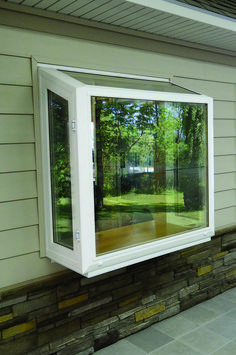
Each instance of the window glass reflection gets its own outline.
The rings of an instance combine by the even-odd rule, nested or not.
[[[69,133],[68,128],[68,101],[52,92],[48,90],[49,124],[50,148],[50,158],[51,180],[52,201],[53,219],[53,226],[54,242],[69,248],[72,249],[73,245],[71,197],[70,159]]]
[[[198,228],[208,227],[207,184],[207,110],[205,104],[182,103],[103,98],[95,97],[92,100],[92,122],[94,173],[94,188],[96,239],[97,254],[105,253],[185,232]]]

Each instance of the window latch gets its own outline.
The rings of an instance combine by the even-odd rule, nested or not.
[[[73,133],[74,132],[76,131],[76,121],[74,120],[72,120],[71,125]]]
[[[80,232],[77,230],[75,233],[75,237],[76,241],[80,242]]]

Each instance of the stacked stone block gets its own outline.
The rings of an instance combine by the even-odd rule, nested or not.
[[[0,302],[0,353],[12,355],[50,355],[65,355],[90,354],[125,337],[182,311],[214,296],[236,285],[236,231],[231,230],[215,236],[212,241],[118,270],[112,273],[89,279],[69,271],[49,280],[39,281],[10,290],[2,291]]]

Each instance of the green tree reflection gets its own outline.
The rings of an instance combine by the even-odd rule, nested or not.
[[[96,172],[95,194],[96,198],[96,209],[102,209],[104,196],[117,196],[127,193],[132,190],[138,193],[158,194],[165,189],[173,188],[184,191],[186,209],[197,209],[203,207],[203,200],[199,169],[206,166],[206,115],[205,106],[201,104],[167,103],[148,101],[137,101],[131,100],[95,98],[95,122],[96,132],[95,136],[96,148],[95,158]],[[167,171],[174,170],[175,181],[167,177]]]

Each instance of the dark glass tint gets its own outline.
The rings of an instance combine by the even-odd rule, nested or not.
[[[70,154],[69,137],[68,124],[69,120],[68,113],[68,101],[54,93],[48,90],[48,100],[49,122],[50,152],[51,185],[52,197],[53,226],[54,242],[66,247],[73,249],[72,217],[71,196],[70,160]]]

